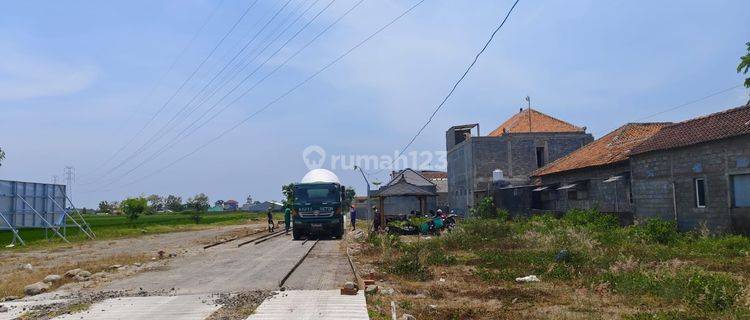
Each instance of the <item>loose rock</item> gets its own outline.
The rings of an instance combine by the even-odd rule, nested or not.
[[[33,270],[33,266],[29,263],[26,264],[22,265],[21,264],[20,269],[30,272],[34,271]]]
[[[3,313],[8,312],[8,308],[4,306],[0,306],[0,313]]]
[[[365,293],[369,294],[373,294],[378,292],[378,286],[376,285],[366,285],[365,288]]]
[[[515,279],[516,282],[538,282],[540,281],[537,276],[533,275],[528,275],[530,276],[520,277]]]
[[[73,269],[66,272],[65,275],[67,277],[71,277],[71,278],[76,276],[81,271],[83,271],[79,268],[75,268],[77,269]]]
[[[50,286],[43,282],[38,282],[33,284],[29,285],[24,288],[24,293],[27,295],[31,296],[35,295],[40,294],[49,290]]]
[[[347,289],[351,290],[355,288],[355,284],[353,282],[349,281],[345,283],[344,288]]]
[[[409,314],[403,314],[401,318],[401,320],[415,320],[417,319],[413,316]]]
[[[54,283],[59,281],[63,278],[59,275],[53,274],[46,276],[43,280],[44,283]]]

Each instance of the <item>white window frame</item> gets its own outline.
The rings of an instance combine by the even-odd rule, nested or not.
[[[698,208],[706,208],[707,206],[707,197],[708,193],[706,179],[702,177],[700,178],[694,178],[694,182],[693,184],[694,188],[695,206]],[[705,202],[701,205],[700,201],[698,183],[700,181],[702,181],[703,187],[703,202]]]

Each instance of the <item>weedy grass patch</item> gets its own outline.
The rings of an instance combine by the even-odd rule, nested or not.
[[[374,265],[380,265],[379,272],[393,283],[409,283],[407,292],[424,292],[429,301],[420,301],[411,308],[418,314],[424,314],[417,306],[427,303],[439,306],[429,314],[434,318],[469,317],[479,319],[491,319],[484,313],[492,311],[505,317],[545,318],[545,313],[532,310],[550,310],[570,318],[585,318],[600,312],[626,319],[737,319],[750,316],[750,293],[748,289],[750,270],[750,238],[736,235],[710,235],[704,232],[679,232],[673,222],[652,219],[621,228],[616,217],[591,210],[573,210],[559,217],[549,214],[517,218],[470,219],[461,221],[458,228],[439,237],[426,238],[377,235],[370,237],[368,253]],[[534,288],[549,298],[539,300],[504,297],[505,303],[483,304],[483,312],[473,313],[453,305],[441,310],[442,301],[434,297],[454,296],[469,305],[475,298],[485,302],[494,300],[480,294],[463,297],[460,292],[488,293],[497,291],[510,292],[519,288]],[[518,284],[515,278],[534,274],[542,280],[538,284]],[[456,279],[448,284],[435,282],[445,277]]]

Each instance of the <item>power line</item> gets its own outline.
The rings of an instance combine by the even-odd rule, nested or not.
[[[117,181],[121,178],[126,176],[143,165],[159,156],[172,147],[174,142],[183,140],[194,132],[194,130],[183,137],[183,134],[209,113],[248,80],[261,68],[267,64],[272,58],[282,50],[294,39],[317,19],[325,11],[336,1],[332,0],[323,8],[283,44],[279,48],[254,70],[237,84],[218,101],[190,124],[175,136],[165,145],[150,156],[126,172],[105,184],[110,184]],[[287,31],[286,30],[299,20],[302,14],[295,21],[286,28],[261,51],[264,51]],[[338,18],[335,22],[337,22],[347,15],[365,0],[361,0]],[[197,130],[215,117],[211,117],[208,121],[195,128]],[[303,13],[303,15],[313,7],[309,6]],[[278,66],[276,70],[280,67],[286,64],[288,60]],[[318,36],[308,43],[307,45],[311,44]],[[227,109],[225,108],[220,111],[222,112]],[[195,107],[191,112],[197,110]],[[313,5],[319,1],[316,0]],[[255,57],[257,58],[262,52]],[[299,53],[301,49],[296,52]]]
[[[208,24],[213,18],[218,10],[223,4],[224,0],[220,0],[218,4],[214,8],[188,42],[182,49],[172,62],[167,69],[150,89],[138,105],[133,110],[140,110],[142,106],[146,103],[155,92],[156,90],[173,70],[177,64],[187,52],[192,45]],[[107,159],[102,163],[90,172],[95,172],[105,166],[124,150],[144,131],[148,124],[146,124],[139,129],[128,141]],[[123,123],[118,132],[121,132],[135,116],[138,112],[132,112],[130,116]]]
[[[247,15],[253,7],[257,4],[258,0],[254,0],[244,11],[240,17],[236,20],[228,31],[223,35],[219,41],[210,52],[199,64],[181,84],[178,88],[146,123],[145,128],[152,123],[156,118],[184,88],[187,84],[198,72],[202,67],[234,31],[240,23]],[[114,167],[93,182],[87,184],[91,184],[102,179],[126,163],[138,154],[141,150],[141,147],[138,150]]]
[[[641,118],[634,120],[636,122],[651,118],[668,112],[676,110],[695,103],[703,101],[710,98],[741,87],[743,85],[737,85],[718,91],[712,93],[694,100],[689,101],[673,107],[669,108]]]
[[[163,166],[147,175],[122,185],[121,187],[131,185],[157,174],[179,162],[193,155],[221,138],[280,101],[341,60],[373,38],[389,27],[414,10],[426,0],[420,0],[384,25],[331,61],[318,70],[289,89],[262,107],[241,120],[232,126],[223,131],[218,135],[204,143],[200,145],[196,148],[164,166]],[[244,95],[244,93],[235,100],[236,101]]]
[[[473,60],[452,87],[447,94],[437,106],[428,119],[423,125],[392,161],[391,165],[399,158],[400,158],[403,154],[413,143],[416,139],[430,123],[438,112],[452,95],[459,85],[465,78],[491,43],[494,38],[504,25],[520,0],[516,0],[511,7],[499,25],[494,30],[479,52],[475,56]],[[381,169],[372,174],[377,174],[383,171],[384,168]]]

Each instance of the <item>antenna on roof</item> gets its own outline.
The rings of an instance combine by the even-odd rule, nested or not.
[[[529,128],[529,132],[533,131],[532,130],[532,124],[531,111],[531,107],[530,96],[527,95],[525,98],[526,103],[527,101],[528,110]]]

